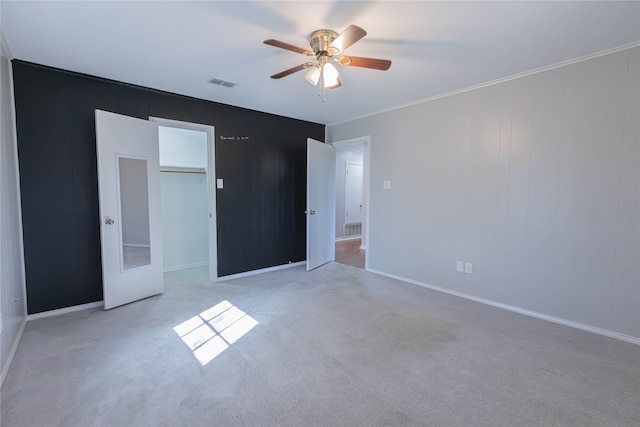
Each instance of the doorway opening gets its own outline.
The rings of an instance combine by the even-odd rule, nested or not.
[[[343,141],[339,141],[332,144],[336,149],[336,204],[335,257],[337,262],[359,268],[366,268],[367,230],[367,197],[369,173],[369,137],[363,137]]]
[[[158,123],[160,158],[160,179],[163,245],[163,267],[165,272],[208,266],[210,281],[217,281],[217,246],[215,212],[215,163],[214,128],[210,126],[150,117],[151,121]]]

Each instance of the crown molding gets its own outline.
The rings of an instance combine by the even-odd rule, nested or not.
[[[349,119],[331,123],[325,126],[333,126],[346,123],[365,118],[425,103],[479,89],[540,73],[578,63],[640,46],[640,41],[637,41],[616,47],[564,61],[516,74],[449,92],[421,99],[407,103],[369,113]]]

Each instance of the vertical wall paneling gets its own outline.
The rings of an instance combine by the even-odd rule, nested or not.
[[[585,142],[587,141],[589,131],[586,126],[590,112],[594,106],[599,104],[598,99],[593,97],[593,91],[586,90],[591,81],[598,78],[587,73],[580,73],[572,76],[571,74],[565,78],[562,90],[565,98],[577,101],[563,106],[560,143],[557,144],[556,158],[559,165],[556,183],[557,187],[557,201],[554,226],[554,237],[552,249],[552,260],[553,293],[555,305],[549,307],[550,314],[560,315],[565,312],[572,312],[572,294],[579,291],[577,287],[575,262],[576,258],[576,243],[578,206],[580,191],[580,162]],[[564,71],[570,72],[570,67]]]
[[[620,188],[618,200],[618,213],[616,227],[616,241],[611,314],[611,326],[613,330],[621,330],[625,333],[632,335],[640,329],[640,190],[640,171],[638,166],[640,162],[640,126],[638,122],[640,115],[640,84],[639,79],[633,77],[640,75],[640,50],[634,50],[629,54],[628,69],[626,77],[626,113],[624,119],[624,129],[620,173]]]
[[[28,311],[34,313],[102,300],[102,286],[100,257],[94,111],[100,109],[143,119],[153,117],[216,126],[216,176],[225,180],[225,188],[217,192],[216,202],[218,259],[218,274],[222,276],[301,261],[305,259],[305,228],[306,138],[324,139],[324,125],[316,124],[158,91],[14,60],[13,64],[22,202]]]
[[[513,101],[513,86],[509,84],[504,86],[500,97],[499,109],[500,119],[498,142],[498,163],[497,178],[496,219],[495,240],[496,254],[494,274],[494,279],[495,285],[494,296],[490,299],[503,299],[505,296],[505,281],[500,279],[505,273],[507,259],[509,255],[507,251],[507,235],[509,215],[509,186],[511,170],[510,166],[512,135]]]
[[[500,145],[500,113],[501,93],[490,97],[483,94],[482,90],[474,93],[471,119],[468,164],[468,206],[466,250],[464,261],[473,263],[476,267],[474,274],[466,277],[465,292],[477,287],[476,282],[497,283],[495,279],[496,261],[498,259],[496,235],[497,218]],[[498,286],[492,286],[482,290],[485,298],[495,298],[498,291]]]
[[[563,83],[565,79],[566,69],[559,69],[552,73],[543,73],[535,75],[531,80],[534,92],[532,115],[532,126],[530,160],[530,175],[528,193],[527,222],[525,240],[528,254],[522,279],[525,283],[526,294],[529,306],[534,310],[556,314],[555,304],[557,304],[553,282],[553,251],[556,228],[555,218],[558,199],[558,186],[559,166],[557,152],[563,142],[560,135],[563,124]]]
[[[590,235],[581,242],[578,259],[580,267],[578,278],[584,305],[576,308],[576,319],[584,323],[610,326],[613,270],[615,255],[616,224],[618,220],[618,208],[622,139],[624,125],[628,55],[614,55],[607,61],[599,61],[601,72],[598,88],[600,93],[599,103],[593,113],[596,126],[592,139],[593,143],[583,166],[586,188],[584,202],[580,207],[580,214],[585,220],[583,226]],[[602,310],[603,305],[607,306],[607,310]]]
[[[527,300],[525,293],[527,289],[523,280],[522,274],[527,258],[525,248],[529,201],[528,196],[528,190],[530,183],[530,161],[532,146],[531,132],[532,127],[533,89],[522,80],[508,82],[511,94],[511,118],[509,134],[510,146],[509,155],[507,159],[508,177],[508,182],[505,189],[507,202],[507,217],[504,223],[505,229],[505,247],[504,265],[502,270],[503,296],[502,300],[506,303],[518,306],[525,305]]]
[[[0,370],[1,374],[0,385],[4,378],[20,339],[26,317],[25,302],[20,200],[18,177],[13,96],[11,84],[10,54],[3,37],[0,33],[0,198]]]
[[[371,135],[371,238],[368,268],[459,293],[633,337],[640,337],[640,284],[638,266],[640,262],[640,143],[639,130],[640,91],[639,46],[428,102],[327,127],[328,141],[342,140],[364,134]],[[455,261],[473,262],[472,274],[455,272]],[[381,184],[384,179],[392,179],[392,188],[384,191]],[[398,153],[411,153],[401,160]]]

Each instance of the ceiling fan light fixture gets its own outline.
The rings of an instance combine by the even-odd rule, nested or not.
[[[308,38],[312,51],[307,50],[287,43],[272,39],[264,40],[265,44],[315,58],[315,62],[306,62],[271,76],[272,79],[278,79],[306,69],[305,78],[312,85],[319,86],[319,94],[325,102],[325,89],[334,89],[342,86],[338,71],[334,65],[329,62],[333,60],[344,66],[366,68],[386,71],[391,65],[391,61],[382,59],[348,56],[343,55],[344,51],[365,36],[367,32],[363,29],[355,25],[351,25],[340,34],[332,30],[324,29],[317,30],[309,34]]]
[[[342,85],[339,76],[337,79],[337,83],[335,85],[327,87],[327,89],[334,89],[340,87]]]
[[[323,81],[324,87],[329,88],[337,86],[339,82],[339,75],[337,69],[331,63],[326,63],[323,68],[323,72],[322,73],[323,77]]]
[[[318,66],[314,66],[309,69],[305,75],[305,79],[311,84],[315,86],[316,85],[317,85],[320,78],[321,72],[319,67]]]

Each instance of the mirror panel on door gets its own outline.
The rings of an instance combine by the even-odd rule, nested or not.
[[[121,271],[147,266],[151,263],[150,244],[149,209],[148,170],[148,159],[119,156],[118,161],[118,178],[121,226]]]

